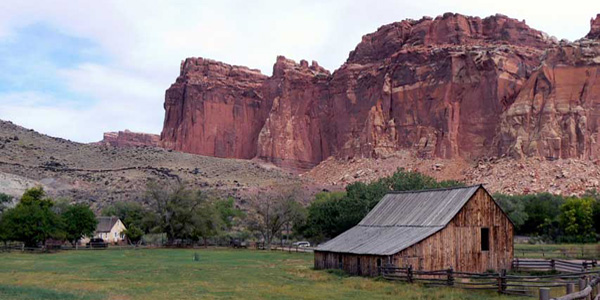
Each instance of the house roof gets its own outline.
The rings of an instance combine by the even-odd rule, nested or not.
[[[356,254],[391,255],[399,252],[419,242],[432,235],[446,226],[462,208],[482,185],[474,186],[403,192],[392,192],[385,195],[382,199],[367,215],[359,224],[331,240],[318,247],[316,251],[338,252]]]
[[[96,230],[96,232],[110,232],[111,230],[114,226],[119,220],[119,218],[117,217],[111,216],[113,217],[99,217],[97,218],[98,222]]]

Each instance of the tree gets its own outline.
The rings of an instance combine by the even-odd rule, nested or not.
[[[69,205],[65,210],[61,216],[64,227],[66,238],[74,247],[80,239],[85,236],[92,236],[95,231],[98,222],[93,212],[88,205],[82,204],[77,204],[73,205]]]
[[[0,193],[0,215],[6,210],[10,207],[13,202],[13,197],[9,195],[2,193]]]
[[[581,242],[595,242],[595,236],[593,214],[593,204],[594,200],[590,198],[577,198],[573,197],[567,199],[565,203],[560,207],[561,213],[560,218],[560,224],[566,235],[572,239],[572,241]]]
[[[235,225],[234,223],[236,219],[244,218],[244,212],[241,210],[235,207],[235,203],[234,198],[228,197],[224,199],[217,199],[214,203],[214,207],[218,213],[226,228],[227,229],[231,229]]]
[[[585,192],[582,196],[584,198],[590,198],[594,200],[593,205],[593,212],[594,226],[596,234],[600,235],[600,194],[597,190],[593,189],[594,190],[589,190]]]
[[[60,239],[64,238],[63,224],[61,219],[57,214],[52,211],[53,201],[45,197],[45,193],[41,187],[36,187],[26,191],[15,208],[9,209],[4,212],[2,218],[2,222],[9,239],[24,242],[26,247],[36,247],[40,242],[44,244],[50,238],[55,238]]]
[[[0,241],[2,241],[5,245],[5,247],[8,241],[9,237],[8,231],[7,231],[3,222],[2,219],[3,212],[9,208],[13,201],[13,197],[3,193],[0,193]]]
[[[138,228],[134,225],[130,225],[123,233],[124,233],[130,244],[137,246],[141,241],[144,234],[144,233],[145,232]]]
[[[303,215],[301,211],[304,208],[296,202],[297,189],[292,189],[288,191],[272,191],[268,193],[260,193],[254,198],[251,204],[252,208],[249,217],[249,228],[260,234],[265,243],[265,247],[269,250],[272,242],[275,236],[280,233],[286,224],[293,224],[302,222],[299,218]]]
[[[522,199],[522,197],[516,197],[497,193],[493,195],[493,196],[503,210],[509,217],[515,226],[515,230],[517,233],[521,233],[521,228],[529,216],[525,211],[525,203]]]
[[[193,239],[196,235],[197,218],[194,216],[200,212],[199,209],[207,200],[207,196],[200,191],[194,191],[187,189],[183,183],[178,183],[172,186],[160,187],[155,183],[148,184],[147,197],[152,206],[156,216],[156,229],[167,234],[167,242],[170,246],[175,243],[176,239]]]
[[[389,177],[385,177],[370,183],[356,182],[347,186],[345,194],[335,194],[330,197],[323,194],[317,196],[324,200],[313,202],[308,209],[308,220],[306,225],[302,229],[305,236],[317,240],[331,238],[349,229],[359,223],[366,215],[382,198],[386,194],[391,191],[402,191],[427,189],[460,186],[464,186],[463,182],[453,181],[437,181],[433,178],[417,172],[409,171],[403,169],[399,169]]]
[[[528,217],[521,227],[521,232],[525,234],[530,234],[541,235],[544,230],[544,224],[548,224],[557,219],[561,212],[560,206],[565,202],[563,197],[559,195],[555,195],[548,193],[540,193],[533,195],[525,195],[520,197],[524,203],[524,211],[527,213]]]
[[[342,201],[346,195],[345,192],[322,192],[315,195],[315,200],[311,202],[307,209],[307,216],[306,221],[302,224],[298,224],[297,229],[303,236],[308,237],[313,241],[319,242],[334,237],[344,231],[342,231],[345,226],[339,221],[340,216],[343,212]]]
[[[193,228],[192,235],[192,239],[196,241],[202,239],[205,246],[208,246],[208,239],[216,236],[223,230],[228,226],[214,203],[207,202],[200,206],[200,209],[193,215],[192,220]]]

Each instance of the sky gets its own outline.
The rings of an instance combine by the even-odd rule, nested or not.
[[[600,1],[527,1],[499,0],[493,1],[375,0],[235,1],[222,0],[144,1],[129,0],[77,1],[47,0],[1,0],[0,5],[0,118],[49,135],[81,142],[101,141],[103,132],[127,129],[140,132],[161,133],[164,115],[163,103],[165,91],[178,76],[180,62],[187,57],[203,57],[258,69],[270,76],[277,54],[296,60],[317,60],[319,64],[332,71],[339,67],[365,34],[375,31],[379,26],[408,18],[419,19],[423,16],[435,17],[449,11],[483,17],[499,13],[527,22],[529,26],[561,39],[577,40],[589,32],[590,19],[600,12]]]

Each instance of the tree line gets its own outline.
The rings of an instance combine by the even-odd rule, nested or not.
[[[580,197],[567,197],[545,193],[526,195],[516,195],[494,194],[494,198],[515,225],[515,234],[536,237],[546,242],[573,242],[577,243],[594,242],[600,240],[600,193],[593,190],[587,192]],[[318,193],[313,201],[307,206],[307,217],[304,223],[297,225],[297,231],[305,237],[316,242],[321,242],[332,238],[357,225],[376,204],[390,191],[397,191],[418,190],[436,188],[466,186],[462,181],[437,181],[433,178],[417,172],[399,169],[392,175],[370,183],[359,182],[348,185],[344,192],[326,192]]]
[[[579,197],[567,197],[545,193],[541,193],[526,195],[513,195],[493,194],[495,198],[513,222],[517,234],[537,237],[545,242],[576,243],[596,242],[600,238],[600,194],[595,190],[589,190]]]
[[[133,202],[116,202],[104,208],[98,213],[103,216],[117,216],[126,227],[124,234],[128,242],[137,246],[145,235],[154,233],[166,236],[165,245],[207,244],[211,238],[227,239],[235,236],[244,239],[253,238],[264,241],[268,249],[276,238],[283,240],[284,235],[288,239],[295,224],[305,217],[305,209],[297,199],[298,193],[297,188],[279,188],[259,193],[246,200],[249,205],[244,210],[238,207],[233,197],[222,197],[215,192],[190,189],[183,183],[169,185],[150,183],[147,188],[144,204]],[[68,199],[53,199],[47,196],[41,186],[27,190],[12,208],[13,198],[0,193],[0,241],[6,243],[10,241],[23,242],[26,247],[45,247],[48,241],[67,241],[75,246],[83,237],[92,237],[97,227],[97,218],[88,204],[71,204]]]
[[[438,181],[433,178],[417,172],[398,169],[393,175],[368,183],[358,182],[350,184],[341,192],[324,191],[316,194],[307,206],[301,204],[302,193],[298,187],[276,187],[258,192],[238,201],[231,197],[222,197],[214,191],[191,190],[181,183],[169,185],[149,184],[145,196],[144,204],[133,202],[116,202],[100,210],[101,215],[119,217],[127,229],[124,233],[130,243],[139,244],[145,235],[156,233],[165,234],[167,246],[185,243],[207,244],[217,239],[226,240],[231,238],[250,239],[264,242],[266,249],[277,241],[282,243],[295,239],[307,239],[313,242],[323,242],[336,236],[356,225],[388,192],[464,186],[461,181]],[[514,195],[494,194],[495,199],[515,225],[515,234],[533,236],[548,242],[596,242],[600,235],[600,192],[589,191],[580,197],[566,197],[545,193],[526,195]],[[46,196],[42,188],[33,188],[26,191],[15,206],[11,207],[12,198],[0,193],[0,241],[20,241],[29,247],[39,246],[51,239],[67,241],[75,245],[82,237],[93,235],[97,222],[93,211],[85,204],[72,204],[64,199],[54,200]]]

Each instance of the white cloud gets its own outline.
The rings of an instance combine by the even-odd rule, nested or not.
[[[31,24],[44,24],[64,34],[92,41],[107,59],[102,62],[84,62],[70,69],[59,65],[47,75],[63,79],[68,93],[73,93],[78,99],[61,99],[38,90],[22,91],[0,94],[0,117],[49,134],[81,141],[97,141],[104,131],[126,129],[158,133],[162,127],[164,90],[176,79],[181,59],[192,56],[200,56],[260,69],[269,75],[276,56],[281,55],[295,59],[315,60],[332,71],[345,61],[348,54],[366,33],[372,32],[382,25],[407,18],[419,18],[424,15],[436,16],[448,11],[485,17],[499,12],[518,19],[526,19],[529,25],[561,38],[576,39],[586,34],[589,29],[589,19],[600,12],[600,1],[524,1],[520,0],[488,1],[381,0],[377,1],[350,0],[266,1],[194,1],[71,1],[63,0],[45,1],[5,0],[0,3],[0,40],[9,38],[18,33],[18,29]]]

